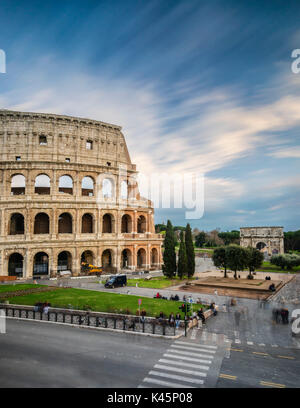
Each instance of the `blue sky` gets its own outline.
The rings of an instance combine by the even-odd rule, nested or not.
[[[190,220],[192,226],[207,230],[218,227],[224,230],[245,226],[282,225],[287,230],[299,229],[300,197],[300,136],[300,74],[291,73],[292,50],[300,47],[300,2],[273,1],[193,1],[140,1],[126,0],[116,1],[2,1],[0,7],[0,48],[7,53],[7,74],[0,74],[0,108],[66,114],[87,117],[122,125],[132,159],[142,173],[205,173],[204,216],[200,219]],[[155,222],[162,222],[170,218],[175,225],[186,224],[185,209],[156,209]]]

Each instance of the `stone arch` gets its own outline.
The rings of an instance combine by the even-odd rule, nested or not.
[[[60,252],[57,257],[57,271],[67,271],[67,270],[72,272],[72,255],[69,251],[65,250],[61,252]]]
[[[13,174],[11,178],[11,195],[23,195],[25,194],[26,184],[26,179],[24,175],[22,174]]]
[[[90,176],[86,176],[82,179],[81,188],[81,192],[82,196],[94,196],[94,179]]]
[[[102,181],[102,197],[105,198],[114,198],[115,196],[115,183],[113,179],[109,177],[105,177]]]
[[[114,217],[111,213],[107,213],[103,215],[102,222],[102,233],[114,233],[115,231],[115,224]]]
[[[15,253],[10,254],[8,262],[8,276],[14,276],[23,277],[23,273],[24,267],[23,269],[24,256],[17,252],[13,252]]]
[[[145,267],[147,262],[146,261],[146,254],[147,254],[145,249],[143,248],[139,248],[137,252],[137,268],[143,268]]]
[[[132,253],[130,249],[126,248],[122,250],[121,257],[121,268],[125,268],[126,269],[131,267],[132,265],[132,261],[133,261],[132,257]]]
[[[145,233],[146,231],[146,225],[147,225],[145,216],[144,215],[140,215],[138,218],[137,223],[137,233]]]
[[[51,181],[50,177],[46,174],[43,173],[36,176],[35,181],[35,188],[34,192],[37,194],[42,195],[50,195],[50,189]]]
[[[95,260],[94,262],[95,257],[93,251],[90,250],[86,250],[82,252],[81,257],[81,264],[84,263],[86,263],[94,265]]]
[[[125,214],[122,216],[121,223],[121,233],[131,233],[132,231],[132,218],[129,214]]]
[[[15,235],[24,234],[24,218],[23,214],[19,213],[13,213],[10,218],[9,229],[9,235]]]
[[[120,195],[121,199],[127,199],[128,197],[128,182],[126,180],[122,180],[120,184]]]
[[[157,267],[159,264],[159,253],[157,249],[158,248],[152,248],[151,251],[151,267]]]
[[[48,275],[49,271],[49,256],[46,252],[42,251],[36,253],[33,258],[33,277],[39,275]]]
[[[259,249],[260,251],[267,247],[266,243],[265,243],[261,241],[256,244],[256,249]]]
[[[89,213],[85,213],[82,217],[81,229],[81,233],[93,233],[93,216]]]
[[[50,220],[48,214],[47,214],[43,212],[36,214],[34,221],[34,234],[49,234],[50,230]]]
[[[72,217],[70,213],[65,212],[60,215],[58,219],[58,233],[62,233],[64,234],[73,232],[73,222]]]
[[[105,269],[109,269],[113,267],[113,251],[110,249],[104,249],[101,256],[101,263],[103,268]]]
[[[69,175],[61,175],[59,179],[59,192],[71,195],[73,195],[73,178]]]

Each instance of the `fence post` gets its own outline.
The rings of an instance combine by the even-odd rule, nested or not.
[[[166,325],[167,324],[163,323],[163,335],[167,334],[166,333]]]
[[[106,318],[105,316],[105,328],[109,327],[108,326],[107,316]]]
[[[87,325],[90,326],[90,316],[88,313],[87,318]]]
[[[55,312],[55,322],[57,322],[58,314],[59,313]]]
[[[35,309],[33,312],[33,318],[35,321],[36,314]]]
[[[19,310],[19,318],[21,318],[22,314],[22,310],[20,308]]]
[[[114,329],[116,329],[116,324],[117,320],[118,319],[114,318]]]
[[[154,321],[152,324],[152,334],[155,334],[155,327],[156,323]]]
[[[124,317],[123,322],[123,329],[125,332],[126,326],[126,320]]]
[[[26,318],[28,318],[28,310],[26,310]]]
[[[96,319],[96,327],[99,327],[99,316],[97,316]]]
[[[133,325],[132,323],[133,329],[134,332],[135,330],[135,320],[133,320]]]
[[[63,313],[63,323],[65,323],[65,313]]]
[[[143,330],[143,334],[145,331],[145,321],[143,321],[142,324]]]
[[[48,321],[50,321],[50,312],[48,310],[47,318],[48,316]]]

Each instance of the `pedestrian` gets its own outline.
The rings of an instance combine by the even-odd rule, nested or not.
[[[203,310],[201,307],[198,311],[198,327],[200,326],[199,324],[201,319],[202,326],[203,325],[205,324],[205,320],[206,320],[204,315]]]
[[[177,313],[175,318],[176,328],[178,328],[180,324],[181,317],[179,313]]]
[[[240,320],[240,311],[238,310],[236,310],[234,314],[235,320],[236,327],[237,326],[239,326]]]
[[[172,312],[169,317],[169,324],[170,326],[174,326],[175,319],[174,316],[173,312]]]

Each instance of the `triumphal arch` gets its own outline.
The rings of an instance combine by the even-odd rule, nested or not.
[[[271,226],[269,227],[246,227],[240,228],[240,245],[244,247],[248,247],[248,246],[256,248],[263,252],[266,258],[276,254],[284,254],[284,240],[283,227]]]
[[[120,126],[89,119],[52,114],[34,113],[0,110],[0,275],[13,275],[25,278],[31,278],[37,276],[54,276],[67,270],[74,276],[82,274],[82,264],[87,263],[114,271],[144,269],[160,269],[162,260],[161,251],[162,239],[160,234],[155,234],[153,206],[151,201],[140,196],[139,189],[136,179],[137,174],[136,167],[131,161],[124,136]]]

